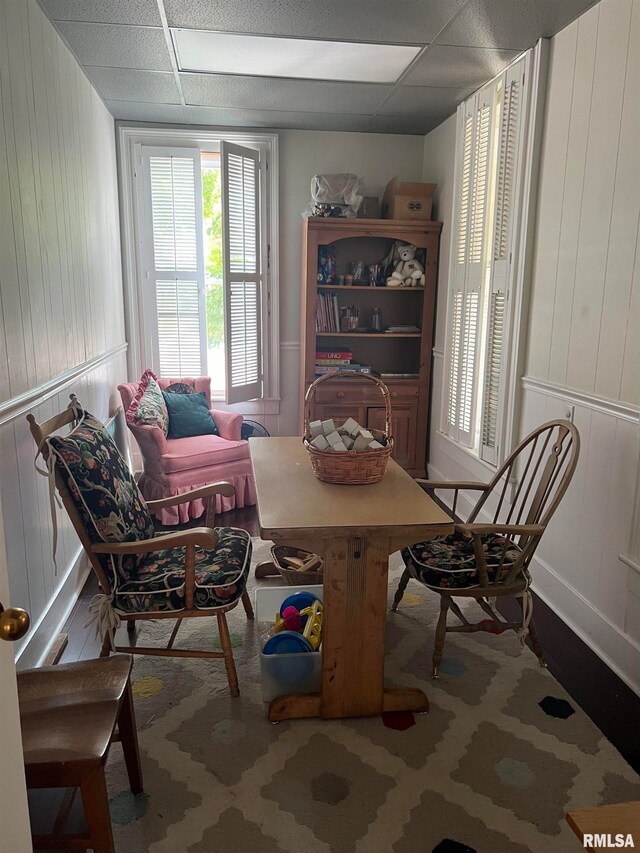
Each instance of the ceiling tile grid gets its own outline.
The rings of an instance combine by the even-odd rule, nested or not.
[[[114,116],[122,120],[325,130],[353,130],[380,133],[425,134],[451,115],[462,100],[506,67],[523,50],[534,45],[538,38],[555,35],[597,0],[322,0],[232,0],[38,0],[48,18],[52,21]],[[222,32],[342,41],[416,45],[422,50],[393,84],[347,82],[240,75],[178,72],[170,34],[171,28],[207,29]]]

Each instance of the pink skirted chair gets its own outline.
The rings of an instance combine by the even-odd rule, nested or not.
[[[118,385],[125,412],[127,423],[139,446],[143,461],[143,471],[139,483],[144,499],[152,501],[181,494],[206,484],[225,481],[233,485],[236,495],[229,497],[216,495],[215,513],[256,504],[256,494],[247,441],[240,439],[242,415],[211,408],[210,378],[158,378],[148,369],[139,382]],[[198,393],[204,396],[218,433],[174,438],[167,433],[168,421],[167,412],[161,391],[170,388],[178,393]],[[156,516],[163,525],[175,525],[201,516],[206,508],[204,499],[198,499],[157,511]],[[164,415],[158,415],[158,408],[164,408]]]

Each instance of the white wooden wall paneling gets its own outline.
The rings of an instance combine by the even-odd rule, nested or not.
[[[600,8],[597,6],[579,20],[571,100],[565,106],[570,120],[564,179],[562,186],[562,206],[559,247],[557,260],[549,368],[548,379],[565,384],[574,297],[578,281],[577,274],[579,263],[579,237],[585,180],[585,168],[591,109],[591,96]],[[546,216],[545,208],[540,208],[540,216]],[[539,248],[543,253],[547,248],[540,243]]]
[[[12,92],[10,84],[9,30],[5,4],[0,9],[0,82],[2,89],[4,140],[6,147],[6,168],[8,192],[2,196],[7,208],[7,228],[1,228],[3,242],[6,236],[7,258],[3,257],[2,276],[2,293],[9,356],[15,355],[9,363],[11,380],[11,393],[14,395],[36,384],[35,367],[28,288],[26,284],[26,265],[22,221],[18,214],[20,210],[20,196],[12,104]]]
[[[616,0],[616,14],[610,14],[606,5],[600,12],[590,109],[591,120],[589,127],[578,244],[579,248],[575,278],[575,291],[570,327],[569,351],[566,380],[566,385],[593,390],[599,356],[598,339],[604,292],[604,286],[619,141],[631,15],[631,0]]]
[[[632,5],[626,61],[626,80],[624,86],[613,195],[602,309],[600,320],[597,369],[594,389],[596,393],[619,400],[622,389],[623,377],[620,367],[624,359],[625,345],[630,338],[628,324],[634,320],[629,311],[634,269],[636,261],[638,227],[640,220],[640,97],[640,2]],[[640,319],[640,314],[635,314],[636,327]]]
[[[544,210],[544,217],[538,213],[536,224],[536,245],[534,251],[532,294],[530,300],[531,325],[537,328],[552,329],[554,318],[554,304],[557,285],[564,191],[563,183],[568,153],[568,144],[577,34],[577,27],[567,27],[551,41],[549,60],[546,111],[539,174],[538,211]],[[550,352],[549,347],[537,338],[530,336],[528,357],[529,371],[538,376],[548,377]],[[554,151],[554,156],[547,156],[548,151]]]
[[[25,418],[25,400],[39,421],[66,407],[70,390],[98,417],[107,418],[118,406],[116,386],[126,375],[114,127],[113,120],[85,76],[36,3],[0,0],[0,215],[0,399],[0,486],[3,498],[12,603],[27,607],[35,627],[15,649],[28,662],[35,661],[70,603],[75,584],[67,579],[78,558],[79,542],[64,512],[58,511],[57,575],[52,560],[52,535],[47,483],[33,468],[34,447]]]

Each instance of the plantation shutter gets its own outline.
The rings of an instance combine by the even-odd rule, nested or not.
[[[223,250],[226,369],[226,403],[235,403],[262,397],[261,308],[261,289],[259,207],[259,151],[221,141],[223,228]]]
[[[489,287],[488,292],[486,348],[485,354],[481,427],[480,432],[480,453],[482,458],[493,464],[497,464],[504,406],[506,355],[508,346],[507,309],[512,258],[514,253],[515,219],[514,211],[517,176],[516,172],[521,139],[524,61],[520,61],[507,70],[498,83],[497,152]]]
[[[183,148],[159,148],[143,147],[143,160],[145,196],[152,230],[152,237],[146,259],[146,276],[153,290],[155,306],[155,320],[148,328],[153,342],[153,365],[162,377],[200,376],[207,373],[207,345],[202,228],[202,194],[199,150]]]
[[[449,344],[448,385],[446,389],[446,432],[460,443],[467,446],[473,445],[477,382],[477,365],[479,348],[483,282],[486,268],[487,214],[490,197],[490,173],[493,120],[493,86],[482,90],[458,108],[458,130],[455,221],[456,228],[453,246],[449,317]]]

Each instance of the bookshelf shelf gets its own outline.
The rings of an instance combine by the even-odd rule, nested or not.
[[[414,477],[425,476],[435,298],[441,222],[427,221],[375,220],[307,218],[303,224],[303,269],[301,303],[301,397],[300,426],[303,421],[303,400],[307,389],[316,377],[316,357],[320,362],[318,369],[327,365],[323,353],[335,353],[334,358],[369,368],[385,378],[392,398],[392,431],[394,438],[394,459]],[[380,404],[380,396],[371,382],[356,376],[319,388],[314,407],[314,418],[335,418],[339,424],[350,416],[371,428],[384,428],[385,409]],[[352,284],[334,284],[318,282],[318,273],[326,274],[326,259],[333,259],[331,277],[352,274],[355,262],[381,267],[381,259],[388,255],[395,241],[414,244],[425,269],[425,287],[402,287],[372,286],[358,277]],[[423,331],[386,332],[331,331],[350,319],[352,325],[371,329],[379,311],[382,317],[382,329],[417,327]],[[412,295],[408,298],[391,298],[391,294]],[[320,267],[320,246],[323,263]]]
[[[373,332],[316,332],[316,337],[338,337],[361,338],[376,338],[380,339],[387,338],[422,338],[422,332],[414,333]]]

